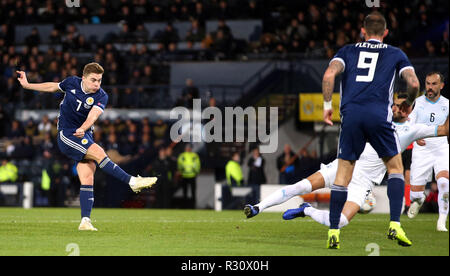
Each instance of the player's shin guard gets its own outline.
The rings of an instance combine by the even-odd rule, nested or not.
[[[401,209],[402,209],[404,193],[404,178],[403,174],[390,174],[388,177],[387,196],[388,194],[390,209],[390,221],[400,222]]]
[[[342,210],[347,199],[347,187],[341,186],[340,186],[333,184],[331,187],[330,208],[330,213],[329,217],[330,223],[330,229],[339,229],[339,224]]]
[[[128,184],[130,182],[131,176],[124,171],[107,157],[105,157],[98,165],[100,169],[109,175],[110,175],[123,182]]]
[[[94,203],[94,199],[93,186],[91,185],[81,185],[80,188],[80,201],[81,213],[81,217],[90,217],[91,211]]]

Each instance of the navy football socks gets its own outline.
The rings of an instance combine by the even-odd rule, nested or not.
[[[339,229],[339,224],[342,211],[345,203],[347,199],[347,187],[341,186],[340,186],[333,184],[331,187],[330,209],[329,220],[330,218],[330,229]]]
[[[404,178],[403,174],[390,174],[388,177],[387,194],[389,199],[390,211],[390,220],[393,221],[400,222],[401,209],[402,209],[404,193]]]
[[[109,175],[113,176],[114,177],[119,180],[128,184],[130,182],[131,176],[124,171],[107,157],[105,157],[98,165],[100,169]]]
[[[80,188],[80,201],[81,213],[81,217],[90,217],[91,211],[94,203],[94,199],[93,186],[91,185],[81,185]]]

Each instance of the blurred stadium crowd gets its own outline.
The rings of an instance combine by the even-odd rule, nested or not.
[[[0,127],[0,137],[7,156],[23,163],[24,172],[31,174],[34,161],[50,168],[62,180],[71,167],[60,154],[55,142],[56,132],[56,122],[44,118],[40,121],[19,121],[14,118],[16,109],[57,109],[63,93],[42,95],[31,91],[23,91],[16,80],[16,69],[26,70],[29,82],[60,81],[69,75],[80,75],[86,61],[95,61],[103,65],[105,69],[103,84],[110,96],[108,108],[133,108],[172,107],[176,105],[189,105],[182,99],[170,100],[167,96],[170,79],[170,61],[201,61],[310,58],[330,59],[340,47],[346,44],[361,41],[360,30],[363,19],[368,10],[359,0],[311,1],[282,0],[188,0],[154,1],[137,0],[95,1],[81,1],[81,8],[67,8],[64,1],[0,0]],[[438,20],[448,16],[448,1],[402,0],[398,1],[382,1],[380,11],[385,14],[390,32],[385,42],[403,49],[410,58],[421,57],[448,56],[448,23],[437,31],[429,32],[429,28]],[[168,124],[161,121],[151,125],[147,119],[139,121],[117,119],[116,121],[100,120],[95,135],[98,142],[108,150],[117,150],[117,158],[124,160],[144,158],[157,158],[159,149],[169,149]],[[263,27],[248,39],[237,39],[228,21],[260,19]],[[94,36],[87,37],[76,28],[81,24],[117,24],[121,30],[118,34],[108,35],[102,40]],[[53,24],[45,49],[42,37],[37,27],[20,43],[16,42],[16,27],[22,25],[36,26],[40,24]],[[144,25],[149,22],[164,22],[165,29],[152,33]],[[178,22],[189,22],[190,28],[185,36],[180,36],[174,25]],[[208,20],[218,20],[217,29],[208,32],[205,25]],[[172,158],[171,147],[166,155]],[[128,47],[118,47],[126,43]],[[156,45],[149,48],[149,43]]]
[[[339,48],[346,44],[361,41],[360,30],[367,8],[357,0],[317,1],[310,3],[306,1],[222,0],[187,0],[155,1],[124,0],[110,1],[103,0],[81,2],[80,8],[67,8],[64,1],[47,0],[42,2],[27,0],[2,0],[0,4],[0,65],[1,71],[0,88],[5,92],[1,102],[20,107],[24,104],[27,108],[58,107],[53,99],[35,99],[31,93],[21,95],[15,77],[15,70],[19,68],[27,70],[30,81],[59,81],[70,75],[79,75],[87,57],[79,53],[89,53],[87,60],[99,62],[107,70],[102,85],[128,85],[130,89],[110,90],[118,98],[110,103],[112,107],[130,107],[120,103],[134,102],[127,99],[140,94],[150,94],[154,91],[144,90],[143,86],[169,83],[169,73],[168,62],[184,60],[234,60],[246,58],[268,58],[267,54],[275,58],[292,58],[291,54],[298,54],[305,58],[331,58]],[[381,11],[386,15],[390,32],[385,42],[403,49],[409,57],[448,56],[448,27],[443,26],[438,33],[426,32],[433,23],[447,13],[448,1],[391,1],[382,3]],[[227,21],[239,19],[258,19],[262,21],[262,30],[251,40],[235,39]],[[87,37],[77,30],[76,24],[105,24],[109,23],[121,24],[121,32],[107,36],[100,42],[96,36]],[[44,52],[39,47],[43,38],[36,27],[20,44],[16,43],[16,26],[42,24],[54,24],[48,39],[50,43]],[[191,26],[185,37],[180,37],[173,23],[189,21]],[[156,21],[167,24],[164,30],[159,30],[152,33],[144,27],[144,23]],[[206,20],[219,20],[216,31],[206,32],[205,24]],[[159,102],[139,101],[146,107],[158,106]],[[119,43],[132,44],[125,50],[116,48]],[[147,42],[157,43],[155,48],[149,49]],[[183,49],[179,49],[180,43],[184,43]],[[140,85],[137,89],[131,88],[135,85]]]

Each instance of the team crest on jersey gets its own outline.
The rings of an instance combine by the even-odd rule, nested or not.
[[[85,102],[84,107],[85,109],[89,109],[91,108],[93,103],[94,103],[94,99],[91,97],[90,97],[86,99],[86,104]]]
[[[89,97],[86,99],[86,103],[89,105],[91,105],[95,102],[94,101],[93,97]]]
[[[446,112],[447,111],[447,107],[446,106],[442,106],[441,108],[443,112]]]
[[[85,138],[81,140],[81,143],[84,145],[86,145],[88,142],[89,141]]]

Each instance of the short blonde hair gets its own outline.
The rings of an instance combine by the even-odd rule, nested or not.
[[[93,62],[85,65],[83,71],[83,76],[87,76],[92,73],[101,74],[105,73],[103,67],[99,64],[95,62]]]

